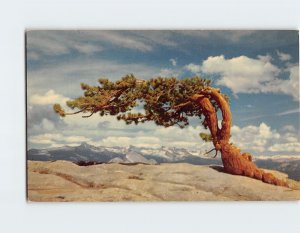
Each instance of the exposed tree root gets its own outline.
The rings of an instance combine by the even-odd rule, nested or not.
[[[252,159],[250,154],[246,153],[241,154],[239,149],[234,146],[230,144],[228,144],[224,146],[223,145],[221,150],[224,169],[224,171],[230,173],[230,174],[241,175],[257,179],[263,181],[263,182],[275,185],[288,187],[287,183],[284,181],[275,177],[275,176],[260,169],[252,162]]]

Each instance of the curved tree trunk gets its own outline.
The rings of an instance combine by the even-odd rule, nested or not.
[[[242,175],[260,180],[266,183],[282,186],[287,186],[286,182],[277,178],[270,173],[265,172],[257,167],[252,161],[252,156],[248,153],[241,153],[240,149],[229,143],[230,136],[231,122],[231,112],[228,104],[224,97],[220,93],[217,89],[210,88],[203,91],[199,94],[197,94],[191,97],[192,101],[200,105],[203,110],[207,124],[211,133],[213,143],[216,150],[221,152],[221,156],[225,172],[236,175]],[[222,113],[222,117],[221,130],[218,126],[218,121],[216,112],[210,100],[214,100],[219,107]]]

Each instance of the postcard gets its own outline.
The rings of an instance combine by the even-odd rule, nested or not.
[[[29,201],[42,202],[60,202],[177,201],[272,201],[300,200],[299,67],[299,32],[294,30],[27,30],[26,35],[26,52],[27,183],[27,197]]]

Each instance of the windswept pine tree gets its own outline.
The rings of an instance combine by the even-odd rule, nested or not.
[[[92,86],[82,83],[81,87],[84,92],[83,96],[67,102],[67,106],[75,111],[70,113],[65,111],[58,103],[53,106],[56,113],[63,117],[74,114],[83,113],[83,118],[89,117],[97,113],[101,116],[108,115],[113,115],[119,120],[123,120],[127,124],[138,124],[153,120],[157,125],[168,127],[176,125],[183,129],[189,125],[189,117],[197,116],[204,127],[210,131],[210,135],[200,132],[200,136],[203,140],[212,142],[216,155],[220,152],[225,172],[238,175],[242,175],[254,178],[273,185],[288,186],[285,182],[258,168],[252,161],[251,155],[247,153],[241,153],[240,149],[230,142],[230,134],[232,119],[228,97],[220,92],[220,90],[210,86],[210,80],[206,80],[199,77],[195,77],[181,80],[174,78],[165,78],[159,77],[148,80],[138,80],[132,75],[127,75],[118,81],[112,82],[107,79],[99,79],[99,86]],[[218,122],[217,112],[221,111],[222,119],[220,128]],[[136,113],[137,106],[143,106],[143,111]]]

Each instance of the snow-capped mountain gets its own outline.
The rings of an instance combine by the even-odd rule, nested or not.
[[[188,163],[198,165],[221,165],[222,163],[219,157],[215,159],[205,156],[203,156],[204,152],[195,150],[189,150],[182,148],[169,147],[151,148],[142,148],[133,146],[125,147],[110,147],[100,146],[98,147],[90,145],[86,143],[82,143],[81,145],[73,147],[68,146],[45,149],[32,149],[28,150],[27,155],[28,160],[44,161],[65,160],[74,162],[78,164],[79,162],[88,163],[94,162],[97,163],[122,163],[126,164],[131,163],[158,164],[156,163]],[[254,157],[255,162],[259,167],[281,171],[287,173],[290,178],[300,180],[300,156],[278,156],[274,157],[268,156]]]
[[[108,162],[112,160],[120,161],[122,160],[127,161],[134,160],[131,162],[141,162],[142,158],[152,161],[151,163],[176,162],[190,162],[196,164],[219,164],[220,161],[213,159],[205,157],[200,157],[200,152],[192,151],[182,148],[169,148],[163,146],[159,148],[142,148],[133,146],[125,147],[108,147],[100,146],[98,147],[90,145],[86,143],[82,143],[81,145],[73,147],[68,146],[45,149],[30,149],[27,154],[29,160],[49,161],[54,160],[66,160],[76,162],[80,161],[91,162]]]
[[[75,162],[83,161],[88,162],[92,161],[95,162],[107,162],[112,159],[116,157],[125,157],[125,153],[122,153],[122,150],[118,148],[109,148],[109,150],[104,147],[97,147],[90,145],[86,143],[82,143],[81,145],[73,147],[68,146],[51,148],[47,149],[32,149],[28,150],[27,156],[28,160],[37,160],[41,161],[58,160],[65,160]]]
[[[153,159],[148,159],[143,156],[140,154],[134,151],[128,151],[130,152],[126,153],[125,158],[123,158],[117,157],[109,161],[108,163],[115,163],[130,164],[135,163],[150,164],[154,165],[159,164]]]

